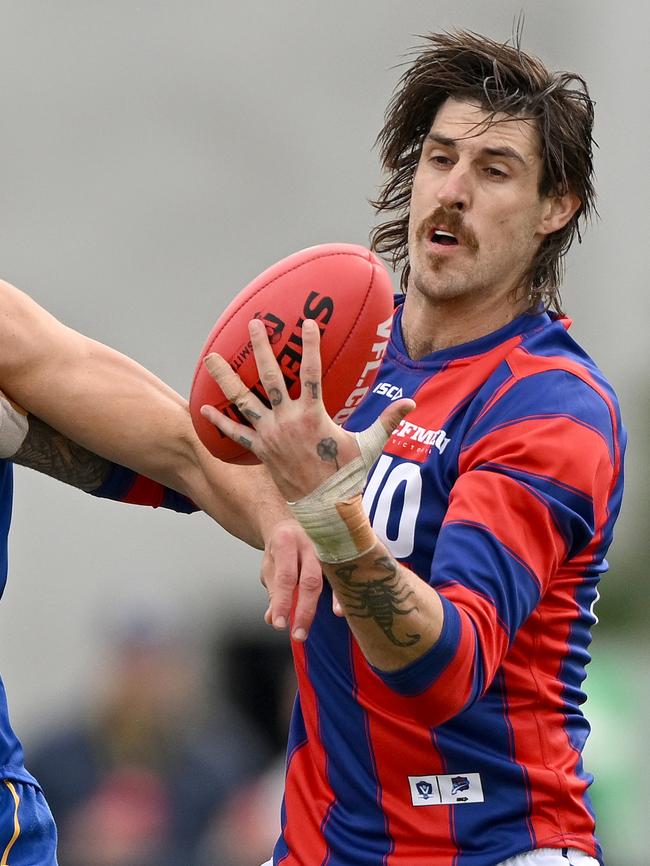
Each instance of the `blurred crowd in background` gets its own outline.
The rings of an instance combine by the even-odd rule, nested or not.
[[[269,857],[278,833],[284,770],[284,742],[295,689],[288,642],[264,631],[230,637],[220,631],[218,640],[199,651],[190,636],[142,611],[126,619],[113,636],[110,665],[85,706],[71,707],[68,716],[53,728],[49,725],[37,733],[28,749],[28,764],[42,784],[59,825],[61,866],[257,866]]]

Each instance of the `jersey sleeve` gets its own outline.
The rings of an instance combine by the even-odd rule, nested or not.
[[[169,488],[118,464],[112,464],[109,474],[103,483],[92,495],[126,503],[149,506],[154,508],[161,507],[183,513],[193,513],[200,510],[189,498]]]
[[[584,551],[607,522],[608,505],[618,468],[616,435],[611,405],[585,380],[564,370],[551,370],[518,379],[514,376],[476,419],[466,435],[459,456],[459,473],[451,492],[448,509],[436,543],[430,582],[443,598],[444,626],[437,645],[409,666],[392,673],[379,673],[385,684],[398,693],[416,699],[412,707],[431,724],[439,724],[463,711],[486,692],[519,630],[537,606],[558,568]]]

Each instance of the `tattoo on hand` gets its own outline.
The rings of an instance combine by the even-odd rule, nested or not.
[[[313,399],[317,399],[319,395],[319,381],[309,381],[305,383],[310,392]]]
[[[338,448],[334,438],[326,438],[319,442],[316,447],[317,453],[321,460],[329,462],[334,462],[337,470],[339,469],[338,459],[337,461],[338,453]]]
[[[239,442],[245,447],[249,449],[252,448],[252,441],[243,435],[239,436]]]
[[[67,438],[33,415],[28,415],[29,427],[28,432],[21,446],[12,458],[13,462],[34,469],[87,492],[91,492],[99,488],[109,474],[111,462],[91,452]]]
[[[272,406],[278,406],[282,401],[282,393],[279,389],[274,387],[269,389],[267,393],[269,400]]]
[[[406,634],[406,640],[400,640],[394,633],[394,620],[396,615],[406,615],[418,609],[415,605],[408,608],[401,607],[410,596],[414,594],[414,590],[408,588],[400,578],[397,564],[391,557],[383,556],[374,561],[380,575],[386,573],[374,580],[359,582],[353,580],[353,574],[359,567],[355,564],[344,566],[336,570],[336,574],[344,583],[346,588],[337,593],[350,612],[350,616],[358,618],[372,618],[395,646],[412,646],[420,640],[421,634]]]
[[[244,416],[250,421],[255,421],[260,420],[261,416],[260,414],[249,408],[238,407]]]

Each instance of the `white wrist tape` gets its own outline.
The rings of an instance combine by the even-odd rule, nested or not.
[[[312,492],[296,502],[288,503],[295,517],[313,541],[319,558],[322,562],[333,563],[345,562],[367,553],[377,542],[361,504],[361,496],[370,470],[380,455],[389,436],[379,418],[369,428],[355,435],[361,452],[360,456],[344,466]]]
[[[9,458],[16,454],[23,442],[28,432],[29,424],[24,410],[11,402],[0,391],[0,458],[4,459]]]

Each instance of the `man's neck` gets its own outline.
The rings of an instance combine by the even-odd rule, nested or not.
[[[459,345],[478,339],[503,327],[528,309],[528,302],[525,298],[515,301],[509,296],[496,301],[492,298],[482,302],[474,296],[440,300],[423,296],[415,290],[406,293],[402,321],[402,335],[409,357],[416,360],[436,351]]]

